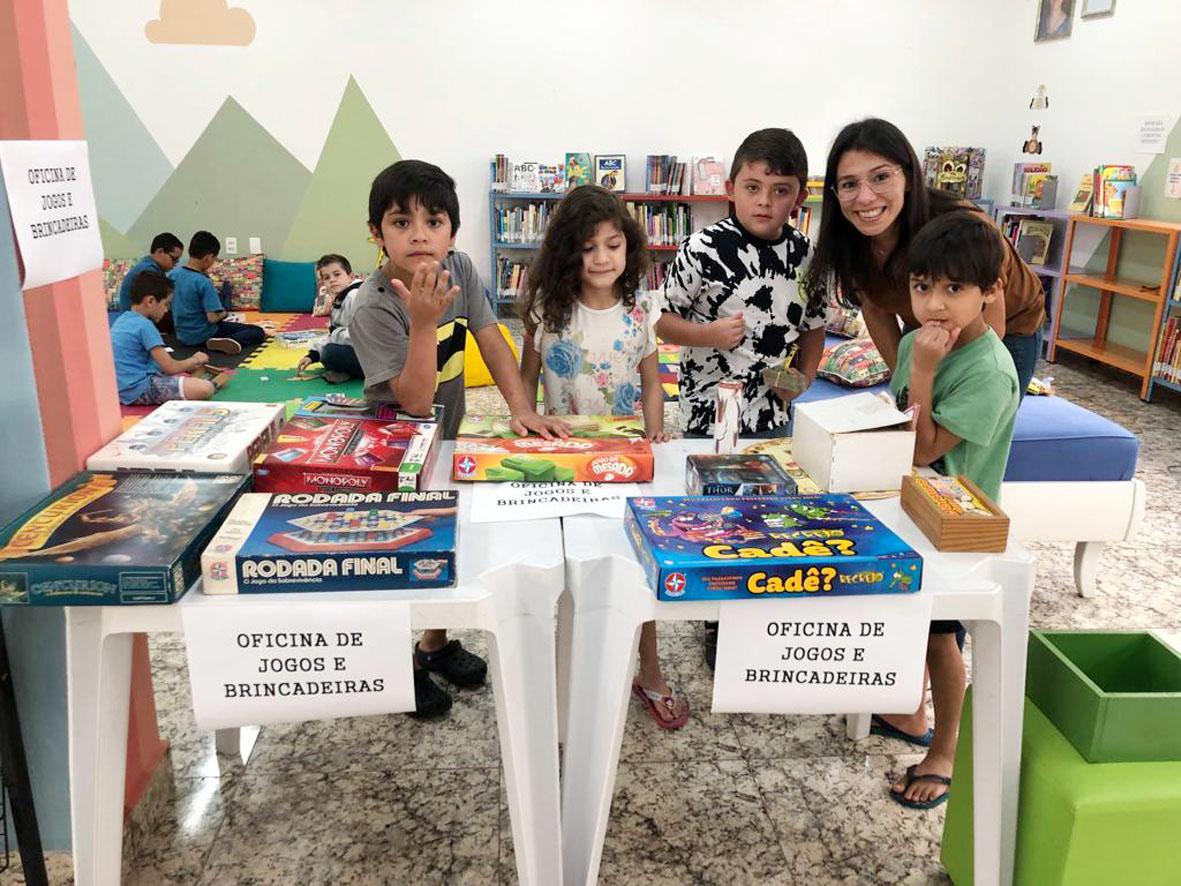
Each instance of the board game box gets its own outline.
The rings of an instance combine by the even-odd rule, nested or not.
[[[0,531],[0,605],[70,605],[168,604],[177,601],[200,573],[200,553],[249,479],[241,475],[122,472],[83,472],[76,475]]]
[[[760,496],[778,496],[795,495],[797,491],[795,482],[773,457],[766,455],[735,453],[731,454],[711,454],[689,455],[686,460],[686,489],[689,495]]]
[[[572,435],[566,439],[547,439],[537,436],[518,437],[512,430],[508,416],[467,415],[460,425],[453,454],[453,478],[466,481],[581,482],[631,482],[650,481],[653,476],[653,455],[640,418],[631,416],[561,416],[571,425]]]
[[[256,403],[169,401],[156,409],[118,437],[101,448],[87,460],[87,468],[92,471],[131,470],[175,471],[250,474],[252,460],[270,445],[283,421],[285,406],[281,403]]]
[[[255,491],[277,493],[350,491],[367,492],[412,492],[425,488],[436,457],[438,425],[432,422],[298,414],[281,427],[272,446],[256,459],[254,466]]]
[[[292,416],[298,416],[372,418],[388,421],[432,421],[440,425],[443,419],[444,407],[440,404],[433,404],[431,417],[415,417],[402,412],[396,404],[388,403],[379,403],[341,394],[331,394],[310,396],[303,399]]]
[[[871,594],[898,594],[918,591],[922,578],[922,557],[848,495],[828,494],[796,497],[654,497],[629,499],[624,524],[640,563],[660,600],[778,599]]]
[[[272,494],[250,493],[243,495],[202,555],[203,591],[208,594],[277,593],[312,591],[346,591],[444,587],[456,582],[457,492],[452,490],[405,493],[360,493]]]

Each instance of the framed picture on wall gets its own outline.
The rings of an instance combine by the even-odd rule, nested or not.
[[[1081,17],[1088,19],[1113,15],[1114,12],[1115,0],[1083,0],[1081,12]]]
[[[1071,33],[1075,0],[1040,0],[1038,7],[1038,16],[1034,41],[1039,42],[1067,38]]]

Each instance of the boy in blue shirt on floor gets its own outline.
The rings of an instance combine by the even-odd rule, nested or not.
[[[983,318],[984,307],[1001,297],[1001,267],[1005,248],[996,229],[979,213],[965,210],[946,213],[926,224],[912,240],[908,256],[912,310],[921,327],[902,337],[891,387],[899,409],[917,407],[915,465],[930,466],[948,476],[965,475],[993,500],[998,498],[1011,444],[1019,398],[1017,374],[1009,352]],[[889,789],[893,799],[908,808],[929,809],[948,799],[966,679],[961,649],[963,627],[956,621],[934,621],[931,626],[926,657],[936,719],[926,756]],[[876,730],[923,746],[927,737],[925,704],[911,715],[875,716]]]
[[[128,271],[121,284],[118,296],[119,311],[127,311],[131,309],[131,287],[137,277],[146,270],[152,270],[164,275],[177,266],[183,253],[183,244],[174,234],[166,232],[155,236],[151,242],[150,253],[142,258]]]
[[[129,291],[130,309],[119,316],[110,330],[120,402],[125,405],[151,405],[177,399],[196,400],[210,399],[216,387],[208,380],[180,376],[207,364],[207,354],[198,353],[185,360],[177,361],[167,351],[157,325],[168,313],[173,289],[172,282],[161,272],[146,269],[136,277]]]
[[[267,336],[262,327],[225,320],[227,313],[218,292],[206,274],[217,262],[221,244],[214,235],[206,231],[197,231],[190,240],[188,261],[184,266],[176,268],[168,274],[175,287],[173,311],[176,336],[184,344],[233,355],[263,342]]]

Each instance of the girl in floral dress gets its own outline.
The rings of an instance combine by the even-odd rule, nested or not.
[[[642,415],[648,439],[656,443],[668,440],[663,428],[663,399],[654,326],[659,316],[658,293],[637,292],[647,261],[645,235],[617,195],[601,187],[588,185],[575,188],[559,204],[548,222],[540,253],[530,267],[521,309],[525,327],[522,372],[526,390],[535,390],[541,376],[547,415]],[[654,622],[647,622],[640,631],[640,669],[632,690],[661,728],[678,729],[688,721],[688,702],[669,687],[661,673]]]

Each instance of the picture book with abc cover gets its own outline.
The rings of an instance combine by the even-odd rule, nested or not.
[[[276,494],[250,493],[243,496],[202,555],[203,590],[209,594],[229,594],[383,590],[450,586],[456,582],[457,492],[449,490],[408,493],[354,492]]]
[[[922,557],[848,495],[828,494],[793,497],[724,497],[704,496],[629,498],[625,519],[626,532],[659,600],[780,599],[848,595],[913,593],[921,587]]]

